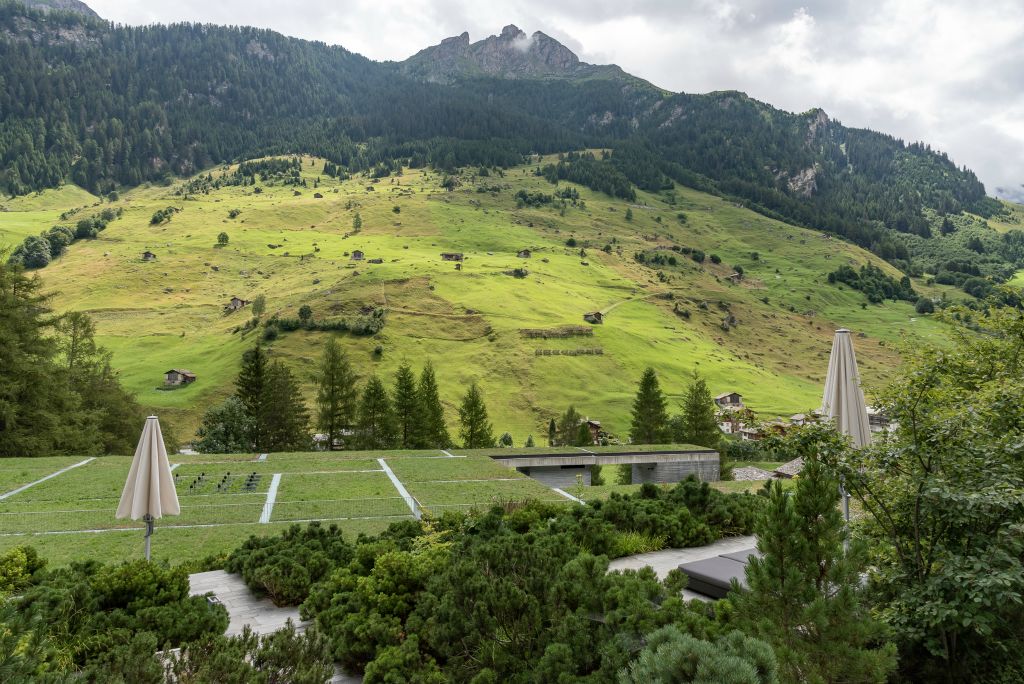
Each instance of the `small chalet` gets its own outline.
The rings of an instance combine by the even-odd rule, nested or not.
[[[189,384],[196,380],[196,375],[190,371],[182,369],[172,369],[165,372],[165,385],[174,386]]]
[[[364,256],[364,252],[361,250],[353,250],[350,257],[351,260],[363,260]]]
[[[884,432],[889,429],[891,421],[881,410],[869,405],[866,409],[868,417],[869,425],[871,432]]]
[[[603,314],[599,311],[585,313],[583,316],[584,321],[593,324],[603,324]]]
[[[522,249],[517,252],[517,257],[522,258],[531,258],[531,250],[527,249]]]
[[[714,401],[717,406],[722,409],[741,409],[744,407],[741,395],[735,392],[726,392],[715,397]]]
[[[591,440],[591,444],[600,444],[602,436],[603,437],[607,435],[602,429],[600,421],[597,421],[587,418],[580,422],[586,425],[590,433]]]
[[[737,431],[742,441],[758,441],[764,438],[764,433],[756,427],[750,426],[744,426]]]
[[[463,253],[444,252],[440,255],[443,261],[454,261],[459,262],[463,261]]]
[[[150,251],[146,251],[142,253],[142,261],[152,261],[156,259],[156,254]]]
[[[238,310],[250,304],[251,302],[250,300],[246,300],[233,296],[225,308],[229,312],[233,312]]]

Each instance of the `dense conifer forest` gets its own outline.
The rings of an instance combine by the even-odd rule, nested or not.
[[[624,198],[630,196],[621,179],[653,191],[675,182],[737,199],[755,210],[793,223],[837,233],[889,260],[910,260],[906,237],[931,238],[934,232],[925,210],[944,216],[968,211],[985,217],[1001,211],[974,174],[925,144],[910,144],[881,133],[844,127],[819,110],[792,115],[738,93],[670,94],[637,79],[498,79],[455,75],[453,86],[424,83],[406,77],[398,64],[374,62],[347,50],[255,28],[188,24],[122,27],[82,15],[31,10],[12,0],[0,0],[0,109],[0,190],[12,196],[72,181],[97,194],[190,173],[221,163],[273,154],[306,153],[327,157],[339,172],[360,171],[399,161],[413,167],[507,166],[521,163],[527,155],[592,147],[610,149],[612,169],[578,163],[548,172],[554,177],[575,179]]]

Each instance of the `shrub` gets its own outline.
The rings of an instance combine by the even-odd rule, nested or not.
[[[230,572],[240,573],[249,587],[269,596],[276,605],[296,605],[307,597],[312,584],[323,579],[332,568],[351,559],[353,554],[351,546],[344,540],[336,524],[324,529],[319,522],[312,522],[304,529],[299,525],[293,525],[277,537],[251,537],[228,558],[225,569]]]
[[[931,298],[925,297],[921,297],[917,302],[915,306],[915,311],[919,314],[929,314],[934,313],[934,304]]]

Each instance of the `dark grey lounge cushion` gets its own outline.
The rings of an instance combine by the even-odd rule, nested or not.
[[[745,576],[746,564],[732,558],[718,556],[713,558],[682,564],[678,567],[689,577],[688,588],[694,591],[716,598],[724,598],[731,587],[731,579],[737,578],[741,586],[746,586],[746,580]]]
[[[741,562],[745,564],[749,563],[749,557],[754,556],[759,558],[763,556],[755,547],[725,554],[721,554],[721,557],[727,558]]]

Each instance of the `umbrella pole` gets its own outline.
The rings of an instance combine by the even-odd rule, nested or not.
[[[151,557],[151,538],[154,528],[154,519],[152,515],[146,514],[143,518],[146,524],[145,545],[145,558],[148,562]]]
[[[844,547],[844,551],[849,551],[849,524],[850,520],[849,501],[849,494],[845,488],[845,482],[843,478],[840,478],[839,492],[841,497],[842,512],[845,523]]]

